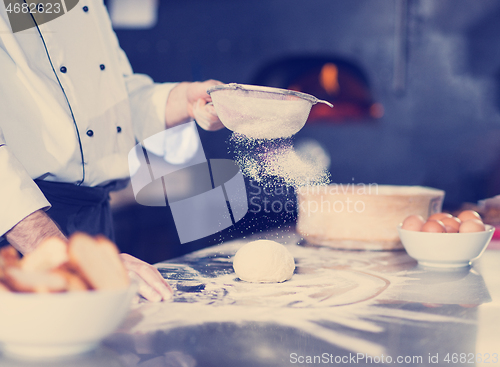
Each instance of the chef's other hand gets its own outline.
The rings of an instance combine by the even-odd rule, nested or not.
[[[122,253],[120,256],[125,266],[129,272],[129,276],[137,281],[139,286],[138,293],[148,301],[157,302],[172,298],[173,292],[171,288],[166,281],[155,267],[128,254]]]
[[[208,80],[203,82],[194,82],[189,84],[186,94],[188,102],[188,112],[191,117],[194,118],[198,125],[205,130],[212,131],[218,130],[224,127],[218,116],[212,103],[209,103],[212,101],[210,95],[206,92],[212,86],[224,84],[215,80]]]

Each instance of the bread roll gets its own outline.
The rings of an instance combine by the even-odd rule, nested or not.
[[[77,274],[69,270],[67,266],[63,266],[53,272],[61,275],[66,281],[66,285],[67,291],[86,291],[90,289],[90,286]]]
[[[30,292],[45,293],[62,292],[67,290],[67,281],[62,275],[55,272],[37,271],[30,272],[24,271],[18,267],[9,267],[4,269],[5,277],[5,282],[10,289],[19,292]]]
[[[119,251],[114,243],[102,236],[96,237],[95,239],[88,235],[81,233],[76,233],[71,236],[68,249],[69,259],[69,263],[74,270],[94,289],[99,290],[109,290],[126,288],[130,283],[127,271],[119,255]]]
[[[19,253],[15,248],[10,245],[9,246],[5,246],[1,248],[0,249],[0,267],[5,267],[17,266],[19,265],[20,257]]]
[[[20,267],[26,271],[48,271],[57,268],[68,261],[68,255],[67,244],[63,239],[56,237],[51,237],[43,240],[29,255],[24,257],[20,262]]]

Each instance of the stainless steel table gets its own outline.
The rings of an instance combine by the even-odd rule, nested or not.
[[[136,305],[121,328],[107,339],[95,353],[75,359],[46,364],[52,366],[237,366],[350,365],[370,366],[382,363],[409,366],[500,366],[500,250],[488,250],[472,267],[458,270],[445,270],[422,268],[403,251],[380,252],[336,250],[308,245],[291,229],[214,246],[158,265],[161,272],[171,283],[176,292],[173,302],[155,304],[147,303]],[[296,259],[296,272],[290,281],[277,284],[259,284],[240,281],[232,271],[232,255],[246,242],[258,238],[272,239],[287,245]],[[12,361],[1,360],[0,365],[26,366]]]

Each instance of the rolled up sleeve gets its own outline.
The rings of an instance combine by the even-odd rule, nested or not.
[[[8,231],[23,219],[32,213],[40,209],[46,209],[50,207],[50,204],[34,182],[27,173],[22,165],[10,151],[4,140],[0,130],[0,233],[0,237]]]

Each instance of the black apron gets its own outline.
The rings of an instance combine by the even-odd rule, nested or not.
[[[52,182],[40,180],[35,180],[35,182],[43,193],[52,206],[47,212],[51,219],[57,223],[63,233],[68,236],[75,232],[80,231],[93,235],[101,234],[114,241],[114,233],[112,213],[109,201],[109,193],[126,187],[128,180],[114,181],[104,186],[89,187],[66,183]]]

